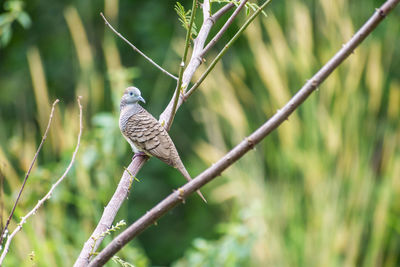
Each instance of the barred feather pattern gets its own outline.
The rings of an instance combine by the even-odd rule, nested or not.
[[[130,143],[135,153],[139,152],[143,152],[150,156],[153,156],[157,158],[180,171],[187,181],[191,180],[190,176],[183,164],[180,158],[174,143],[165,129],[153,116],[137,103],[121,108],[120,120],[119,121],[121,131],[126,140]],[[197,191],[201,198],[206,202],[206,201],[200,191]]]

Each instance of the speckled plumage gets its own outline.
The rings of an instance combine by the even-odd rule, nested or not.
[[[172,140],[163,126],[149,113],[141,106],[138,104],[138,100],[144,102],[139,90],[135,87],[128,87],[125,91],[120,103],[120,115],[119,124],[121,132],[125,138],[130,144],[135,153],[142,152],[150,156],[153,156],[161,160],[171,166],[179,170],[188,181],[192,180],[190,176],[183,164]],[[204,201],[206,201],[200,192],[201,191],[197,191]]]

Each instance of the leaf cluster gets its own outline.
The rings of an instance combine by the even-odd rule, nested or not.
[[[24,4],[22,1],[16,0],[12,0],[4,2],[4,10],[7,11],[0,15],[0,48],[6,46],[10,42],[12,35],[12,30],[11,25],[16,21],[25,29],[29,28],[31,24],[31,20],[28,14],[23,10]]]
[[[192,10],[190,10],[190,9],[186,11],[184,7],[178,2],[176,2],[176,4],[174,8],[179,17],[179,21],[181,22],[183,27],[188,31],[189,31],[190,19]],[[191,39],[193,39],[193,37],[196,37],[198,33],[196,24],[193,22],[192,28],[191,31]]]

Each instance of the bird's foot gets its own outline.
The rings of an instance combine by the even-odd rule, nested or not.
[[[147,156],[144,152],[138,152],[134,154],[132,158],[133,161],[136,157],[140,156],[144,157]]]

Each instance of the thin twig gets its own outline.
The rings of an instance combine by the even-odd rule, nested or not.
[[[186,184],[177,191],[171,194],[131,225],[114,239],[111,243],[107,245],[89,265],[91,267],[98,266],[102,266],[126,244],[144,230],[155,222],[175,206],[192,193],[199,189],[204,185],[217,177],[226,169],[250,150],[286,120],[307,98],[354,50],[376,27],[399,2],[400,0],[389,0],[384,3],[360,29],[342,49],[341,49],[291,98],[287,104],[252,134],[241,142],[216,163]]]
[[[38,202],[34,208],[28,213],[23,217],[22,217],[20,222],[16,228],[8,238],[3,251],[0,258],[0,267],[5,257],[8,252],[10,244],[15,235],[21,230],[23,225],[29,217],[35,214],[39,208],[43,205],[46,200],[50,199],[55,189],[64,179],[72,167],[79,148],[83,128],[82,115],[82,107],[80,101],[80,96],[77,100],[79,107],[79,126],[80,124],[79,133],[77,139],[77,144],[72,156],[71,160],[68,166],[65,171],[55,184],[53,184],[51,188],[45,196],[40,200]]]
[[[233,3],[230,3],[225,5],[211,16],[214,21],[216,21],[223,15],[228,11],[235,6]]]
[[[52,121],[55,108],[55,106],[59,101],[59,99],[56,99],[52,105],[52,107],[49,118],[46,130],[45,131],[40,144],[33,158],[20,189],[20,190],[16,199],[14,205],[3,230],[0,237],[0,247],[3,241],[4,235],[4,234],[7,230],[7,229],[15,211],[17,205],[21,196],[32,169],[35,163],[39,153],[44,143],[47,138],[48,133]]]
[[[231,24],[232,24],[234,20],[241,10],[244,7],[248,0],[242,0],[239,6],[238,7],[230,17],[219,31],[207,45],[203,50],[200,55],[200,57],[202,57],[213,47],[226,31]]]
[[[191,36],[192,29],[195,16],[197,8],[197,0],[193,0],[192,7],[191,15],[187,32],[186,37],[184,52],[179,68],[179,74],[178,79],[177,86],[175,90],[175,95],[172,110],[171,115],[167,123],[167,127],[170,127],[174,118],[176,112],[177,104],[179,99],[179,95],[181,94],[182,81],[184,69],[186,62],[187,54],[189,49]],[[186,85],[183,86],[186,87]],[[169,128],[166,129],[169,130]]]
[[[247,20],[243,25],[227,44],[224,47],[219,53],[216,57],[211,63],[206,70],[201,76],[197,82],[189,89],[184,98],[186,99],[192,95],[193,93],[200,85],[208,75],[218,62],[231,46],[244,31],[248,26],[262,11],[271,1],[272,0],[266,0]]]
[[[113,26],[109,23],[105,17],[102,12],[100,14],[105,22],[105,23],[113,32],[130,46],[131,46],[131,48],[142,56],[146,59],[152,64],[160,70],[165,74],[176,80],[178,80],[178,78],[164,69],[147,56],[136,47],[117,31],[113,28]]]

